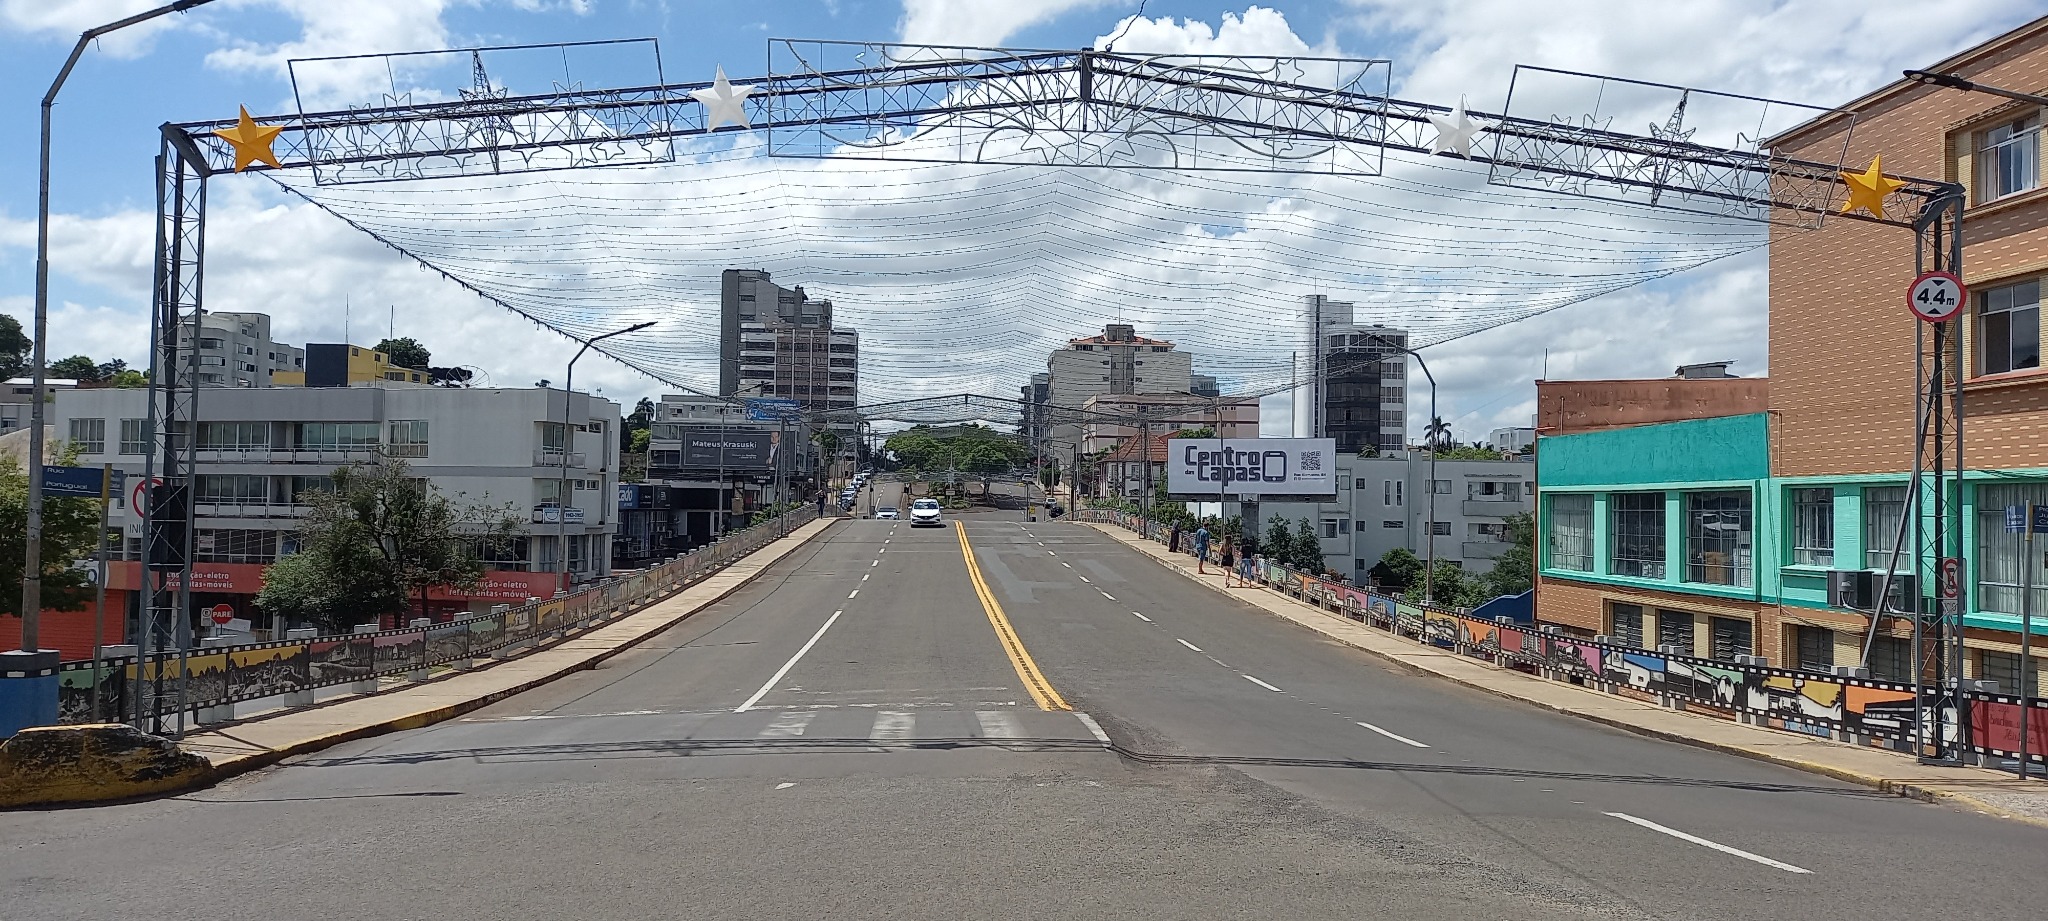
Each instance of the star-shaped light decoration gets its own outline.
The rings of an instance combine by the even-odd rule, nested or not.
[[[745,112],[744,105],[747,98],[756,88],[751,86],[734,86],[729,82],[723,69],[719,65],[713,84],[710,88],[694,91],[689,94],[705,107],[705,130],[710,131],[728,124],[734,124],[746,128],[751,128],[751,122]]]
[[[1842,171],[1841,177],[1849,189],[1849,198],[1842,209],[1842,213],[1851,213],[1860,208],[1881,220],[1885,218],[1884,199],[1891,193],[1905,184],[1889,179],[1881,173],[1881,155],[1873,157],[1869,167],[1860,173]]]
[[[283,128],[276,126],[265,126],[257,124],[247,111],[246,106],[241,106],[238,123],[234,127],[213,132],[214,135],[226,141],[233,147],[235,154],[235,172],[241,172],[254,163],[261,162],[280,169],[282,165],[272,149],[273,141]]]
[[[1431,142],[1430,151],[1432,155],[1451,153],[1470,160],[1471,153],[1470,149],[1477,134],[1491,126],[1485,123],[1469,118],[1462,98],[1449,117],[1427,116],[1438,132],[1436,138]]]

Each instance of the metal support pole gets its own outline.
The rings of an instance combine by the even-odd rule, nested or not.
[[[2020,562],[2022,571],[2021,620],[2019,686],[2015,694],[2020,700],[2018,724],[2018,769],[2020,777],[2025,778],[2030,775],[2029,717],[2031,688],[2033,672],[2030,637],[2032,613],[2031,603],[2034,538],[2035,504],[2029,501],[2026,505],[2026,525]]]
[[[103,719],[101,711],[102,652],[104,647],[105,595],[109,571],[107,537],[112,479],[112,464],[103,464],[99,530],[97,536],[97,574],[95,593],[91,706],[94,722]]]

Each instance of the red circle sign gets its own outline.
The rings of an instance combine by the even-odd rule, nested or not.
[[[1926,322],[1944,322],[1960,314],[1967,302],[1967,291],[1958,275],[1944,271],[1929,271],[1918,276],[1909,288],[1908,305],[1915,315]]]
[[[224,603],[216,605],[210,609],[211,618],[216,625],[225,625],[235,618],[235,610],[229,605]]]

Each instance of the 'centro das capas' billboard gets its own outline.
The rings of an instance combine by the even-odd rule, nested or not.
[[[1197,499],[1222,495],[1227,498],[1334,497],[1336,490],[1336,451],[1334,438],[1171,439],[1166,468],[1168,492],[1174,496]]]

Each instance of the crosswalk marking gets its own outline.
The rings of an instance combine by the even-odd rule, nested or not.
[[[807,725],[817,716],[816,711],[786,711],[759,734],[764,738],[791,737],[803,736]]]
[[[916,715],[910,712],[898,711],[877,711],[869,740],[878,743],[886,743],[907,741],[911,739]]]
[[[984,737],[990,738],[1019,739],[1024,737],[1023,730],[1014,714],[997,711],[976,711],[976,717],[979,723]]]

